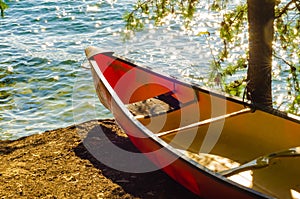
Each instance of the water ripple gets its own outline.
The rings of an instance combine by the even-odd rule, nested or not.
[[[204,37],[189,37],[178,33],[180,26],[173,24],[166,28],[150,28],[136,34],[135,38],[125,42],[122,37],[122,30],[124,23],[122,19],[124,11],[131,9],[134,2],[125,0],[112,5],[105,1],[92,0],[88,1],[61,0],[53,1],[31,0],[27,1],[8,1],[10,7],[6,12],[6,17],[0,20],[0,139],[13,139],[76,123],[98,118],[106,118],[112,115],[100,103],[96,96],[90,72],[79,67],[84,59],[84,49],[88,46],[93,45],[112,50],[137,62],[176,76],[185,74],[190,81],[195,81],[189,78],[191,73],[196,74],[197,78],[205,76],[209,73],[209,61],[211,54],[207,51],[209,47]],[[213,13],[205,16],[210,18],[210,23],[203,15],[199,15],[202,21],[207,21],[207,28],[214,28],[218,22]],[[280,90],[282,86],[275,87]]]

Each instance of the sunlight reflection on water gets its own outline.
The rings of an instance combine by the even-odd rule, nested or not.
[[[203,11],[208,4],[199,4],[199,12],[195,14],[198,22],[194,24],[193,29],[189,31],[184,29],[179,19],[166,18],[166,26],[159,28],[155,27],[149,22],[145,30],[137,33],[131,40],[124,41],[121,34],[125,23],[122,18],[124,11],[132,9],[132,1],[117,2],[113,1],[57,1],[53,2],[35,1],[30,0],[25,3],[20,1],[10,2],[5,18],[1,19],[0,62],[0,139],[13,139],[55,128],[66,126],[78,121],[86,121],[91,119],[111,117],[110,113],[99,103],[95,93],[91,76],[89,71],[81,68],[81,64],[84,59],[84,49],[88,46],[92,45],[111,50],[136,62],[154,68],[159,71],[174,76],[180,76],[191,82],[195,82],[201,85],[205,85],[210,71],[210,63],[212,58],[211,49],[215,55],[222,42],[213,37],[218,35],[216,29],[220,23],[221,17],[220,13]],[[286,79],[280,75],[273,85],[276,100],[280,102],[286,100],[283,91],[287,85],[283,83]],[[210,31],[212,36],[208,39],[207,35],[196,35],[200,32]],[[242,46],[236,51],[237,55],[246,46]],[[243,70],[239,75],[244,74]]]

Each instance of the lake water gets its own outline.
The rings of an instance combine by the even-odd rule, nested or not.
[[[94,119],[111,117],[110,113],[98,102],[93,85],[90,71],[80,67],[85,58],[84,49],[89,45],[97,46],[127,57],[142,64],[153,67],[162,72],[177,76],[193,76],[200,79],[198,83],[206,83],[209,72],[209,65],[212,58],[210,45],[207,41],[207,36],[195,36],[184,34],[179,25],[170,23],[168,27],[154,28],[150,25],[142,32],[137,33],[131,40],[124,41],[121,33],[124,26],[123,15],[126,10],[132,10],[132,1],[122,1],[118,2],[85,0],[81,1],[69,0],[46,1],[36,0],[27,1],[9,1],[10,8],[5,12],[5,18],[0,18],[0,135],[0,139],[16,139],[21,137]],[[196,31],[209,30],[213,32],[219,21],[214,12],[203,15],[197,17],[204,22],[199,24]],[[219,40],[213,43],[217,48]]]

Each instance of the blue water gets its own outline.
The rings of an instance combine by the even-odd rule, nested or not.
[[[84,48],[90,45],[117,45],[114,37],[106,28],[113,28],[120,27],[122,22],[121,14],[126,8],[125,4],[112,9],[110,3],[95,1],[35,1],[13,1],[8,3],[10,7],[6,12],[5,18],[0,19],[0,123],[0,139],[14,139],[31,134],[40,133],[46,130],[67,126],[76,122],[74,118],[75,110],[82,115],[76,114],[77,120],[83,121],[91,119],[87,113],[94,110],[96,103],[94,90],[89,71],[81,68],[81,64],[84,58]],[[100,108],[98,117],[107,117],[110,113]],[[95,103],[87,103],[92,99]]]
[[[9,8],[5,13],[5,18],[0,18],[0,135],[0,139],[15,139],[25,136],[42,132],[98,118],[106,118],[111,117],[110,113],[99,103],[95,93],[90,71],[82,68],[81,64],[85,61],[84,49],[91,45],[112,51],[146,65],[151,66],[162,72],[177,76],[188,76],[192,75],[201,82],[205,82],[209,72],[209,65],[212,57],[209,44],[206,36],[192,36],[183,32],[177,23],[170,24],[166,27],[154,28],[150,25],[143,31],[136,34],[132,39],[125,41],[121,33],[124,27],[123,15],[125,11],[132,9],[133,1],[126,0],[119,2],[92,0],[79,1],[71,0],[43,1],[38,0],[8,2]],[[199,20],[204,22],[197,30],[208,29],[213,35],[219,20],[213,13],[206,13],[205,17],[199,14]],[[213,41],[216,48],[220,41]]]

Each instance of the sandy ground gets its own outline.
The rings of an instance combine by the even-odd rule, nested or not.
[[[41,134],[30,136],[13,141],[0,141],[0,194],[1,198],[153,198],[157,199],[162,198],[178,199],[185,198],[197,198],[197,197],[170,178],[160,170],[144,173],[131,173],[119,171],[111,168],[100,162],[90,153],[91,149],[96,150],[102,150],[103,154],[107,154],[105,159],[110,158],[109,151],[105,151],[107,139],[102,139],[99,133],[99,127],[103,133],[117,146],[128,151],[138,152],[127,137],[118,127],[113,120],[108,120],[91,121],[80,124],[45,132]],[[120,164],[126,164],[121,156],[120,159]],[[152,164],[145,159],[143,164]]]

